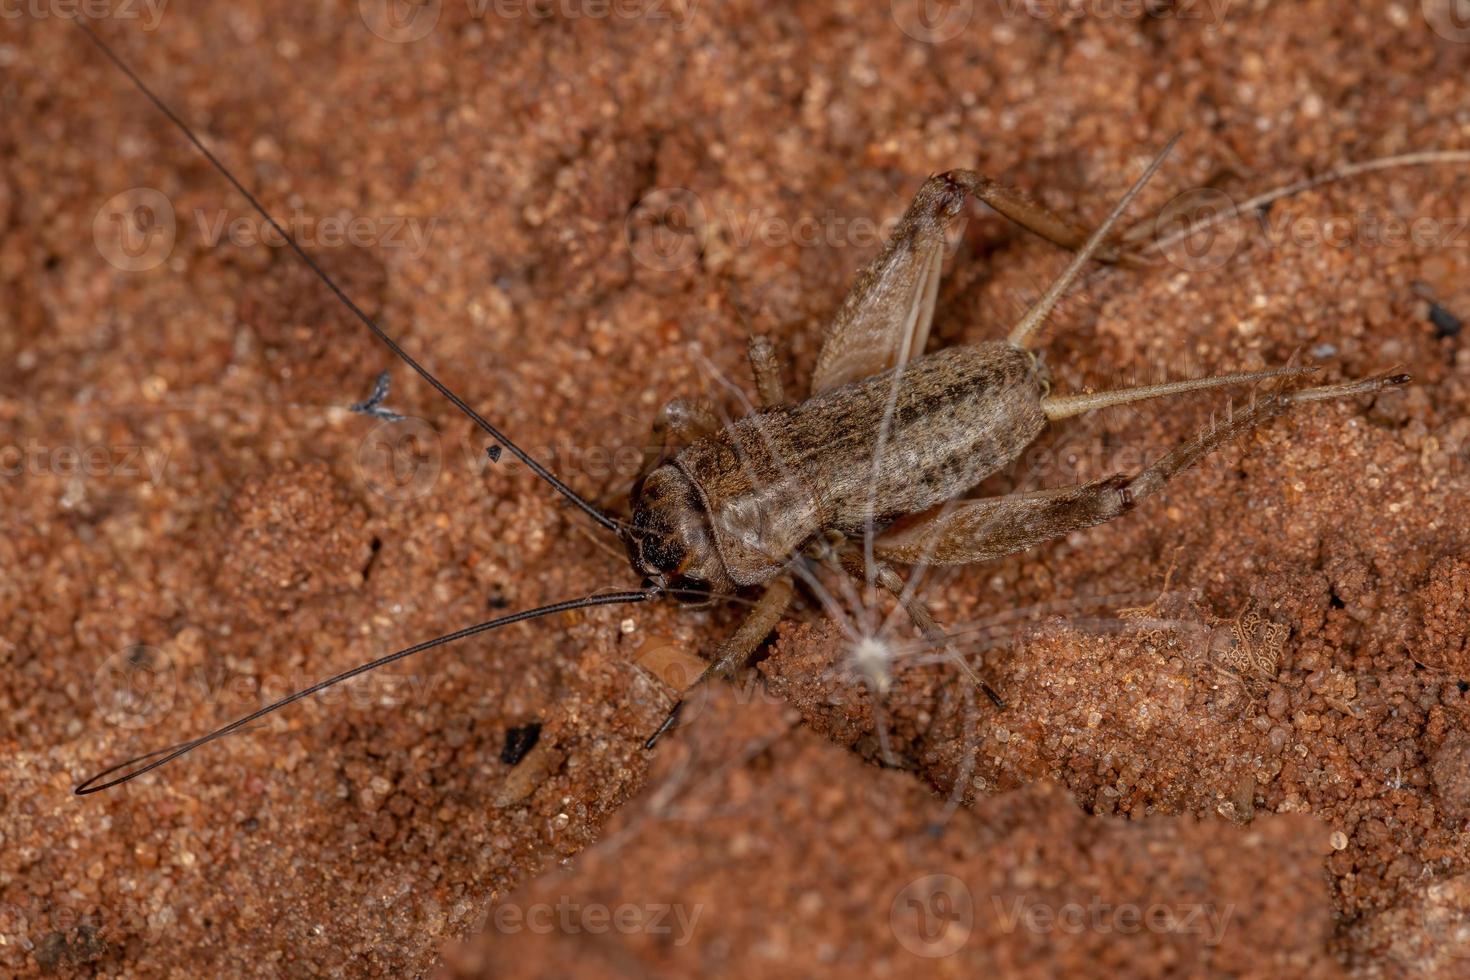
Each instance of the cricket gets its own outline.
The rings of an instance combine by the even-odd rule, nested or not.
[[[739,0],[244,0],[228,4],[29,0],[0,6],[0,829],[0,976],[1116,976],[1465,976],[1470,950],[1470,544],[1470,24],[1450,0],[1291,3],[1023,2],[750,3]]]
[[[1299,407],[1409,384],[1411,375],[1395,370],[1330,385],[1302,385],[1313,369],[1296,364],[1082,394],[1053,393],[1038,338],[1052,311],[1094,261],[1138,269],[1147,261],[1114,231],[1135,197],[1170,155],[1178,136],[1168,141],[1100,224],[1090,233],[1023,194],[969,170],[954,170],[929,178],[917,192],[880,255],[860,271],[824,335],[808,398],[788,399],[781,358],[767,338],[752,336],[748,356],[760,402],[750,414],[728,425],[693,400],[675,399],[659,412],[653,424],[655,446],[629,493],[630,515],[618,515],[579,494],[410,355],[340,287],[192,129],[81,19],[78,29],[178,130],[283,238],[294,253],[381,343],[484,433],[492,462],[509,453],[625,549],[639,587],[577,597],[477,623],[419,643],[330,677],[194,739],[116,763],[76,785],[75,794],[88,795],[123,784],[331,686],[423,652],[513,624],[585,607],[644,603],[662,598],[698,605],[736,594],[754,595],[744,621],[717,647],[692,687],[740,672],[788,611],[805,564],[824,564],[891,595],[925,638],[944,648],[944,629],[906,585],[896,568],[983,563],[1134,512],[1178,474],[1234,438]],[[984,479],[1016,460],[1049,425],[1093,411],[1205,390],[1261,384],[1273,385],[1143,469],[1074,486],[973,499],[965,496]],[[1073,254],[1068,266],[1000,339],[925,353],[942,273],[947,228],[972,198]],[[1359,165],[1262,196],[1256,204],[1368,170],[1457,159],[1457,155],[1429,153]],[[965,659],[951,650],[948,657],[1000,712],[1006,703]],[[887,666],[879,656],[860,660],[870,686],[880,694],[888,686]],[[682,698],[645,743],[649,750],[678,722]],[[373,412],[386,390],[384,382],[358,410]]]

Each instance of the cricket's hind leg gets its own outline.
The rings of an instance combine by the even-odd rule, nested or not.
[[[1301,404],[1375,392],[1411,381],[1409,374],[1391,374],[1340,384],[1260,396],[1252,407],[1235,412],[1133,476],[1116,475],[1084,485],[948,503],[902,521],[885,531],[875,542],[875,553],[886,560],[917,564],[965,564],[983,562],[1019,552],[1047,540],[1114,519],[1166,485],[1168,480],[1233,438]]]
[[[1109,239],[1122,215],[1147,183],[1163,164],[1180,138],[1177,134],[1163,148],[1101,223],[1077,250],[1071,262],[1009,332],[1007,342],[1015,347],[1028,348],[1032,339],[1045,323],[1051,312],[1077,279],[1088,262],[1097,258],[1109,245]]]
[[[764,640],[775,628],[786,614],[794,595],[794,587],[789,575],[782,575],[770,582],[736,630],[722,642],[710,664],[688,688],[680,695],[659,727],[645,742],[645,749],[652,749],[663,735],[673,728],[690,693],[713,678],[730,676],[748,664]]]
[[[1071,251],[1078,251],[1086,244],[1091,232],[1083,226],[1057,214],[1021,191],[999,183],[973,171],[956,170],[940,176],[955,182],[996,211],[1021,227],[1058,246]],[[1124,236],[1118,235],[1115,240],[1102,244],[1093,255],[1099,261],[1137,267],[1147,264],[1141,256],[1120,247]]]
[[[936,306],[948,228],[971,194],[1022,227],[1065,248],[1080,250],[1088,243],[1089,233],[1082,227],[1054,213],[1022,193],[970,170],[954,170],[931,177],[921,186],[880,254],[859,273],[827,328],[810,387],[814,394],[897,367],[923,354]],[[1092,259],[1136,265],[1143,260],[1104,241],[1088,254]]]

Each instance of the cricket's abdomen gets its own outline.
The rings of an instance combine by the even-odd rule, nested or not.
[[[879,525],[960,495],[1018,456],[1045,426],[1040,387],[1030,355],[1005,343],[950,347],[909,363],[897,378],[890,371],[828,391],[806,402],[749,417],[683,450],[673,460],[701,494],[720,555],[734,582],[745,586],[770,578],[810,537],[827,528],[859,535],[870,520]]]

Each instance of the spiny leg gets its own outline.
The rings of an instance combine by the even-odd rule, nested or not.
[[[645,749],[653,749],[658,740],[675,725],[689,692],[715,677],[727,677],[746,665],[764,640],[775,628],[784,616],[793,598],[794,588],[789,576],[783,575],[771,581],[739,626],[718,648],[711,663],[680,696],[661,725],[645,742]]]
[[[1411,381],[1409,374],[1394,374],[1340,384],[1261,396],[1252,407],[1234,413],[1131,477],[1117,475],[1082,485],[946,504],[899,522],[879,537],[874,547],[881,558],[905,563],[966,564],[988,561],[1024,550],[1050,539],[1113,519],[1164,487],[1168,480],[1236,436],[1301,404],[1374,392]]]
[[[1238,372],[1137,387],[1074,395],[1050,395],[1042,400],[1042,408],[1048,420],[1054,422],[1098,409],[1118,406],[1149,399],[1227,386],[1253,383],[1265,380],[1313,373],[1316,368],[1293,366],[1248,372]]]

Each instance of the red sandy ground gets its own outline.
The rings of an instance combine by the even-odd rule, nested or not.
[[[721,692],[650,758],[639,745],[669,703],[657,670],[687,666],[731,628],[739,607],[602,609],[523,626],[422,657],[327,703],[309,703],[123,789],[78,801],[70,786],[115,758],[190,736],[333,671],[489,615],[631,581],[623,559],[513,461],[482,463],[483,440],[401,368],[389,404],[438,430],[417,444],[426,493],[396,500],[373,421],[345,412],[390,360],[283,249],[207,241],[217,214],[248,219],[243,203],[66,21],[45,5],[3,22],[0,133],[0,663],[0,972],[92,975],[558,973],[568,962],[598,973],[1033,972],[1470,976],[1470,739],[1465,734],[1470,663],[1470,348],[1430,320],[1431,304],[1470,320],[1469,166],[1397,169],[1298,196],[1234,227],[1242,240],[1222,265],[1185,261],[1098,277],[1054,318],[1046,354],[1060,391],[1278,363],[1299,350],[1334,379],[1403,364],[1418,380],[1410,390],[1307,409],[1251,435],[1122,520],[991,565],[930,577],[924,594],[943,622],[959,626],[1009,707],[972,709],[950,667],[901,663],[879,714],[845,670],[844,639],[809,596],[750,682]],[[743,337],[764,331],[789,354],[788,386],[805,383],[827,318],[875,242],[860,223],[892,219],[928,173],[965,165],[1005,179],[1088,222],[1097,221],[1171,132],[1185,137],[1134,213],[1144,216],[1211,178],[1236,200],[1354,159],[1470,144],[1470,36],[1428,23],[1418,3],[1231,4],[1215,26],[1183,16],[1036,16],[979,0],[965,29],[935,44],[913,39],[907,3],[671,5],[633,17],[444,3],[435,30],[410,44],[385,41],[344,1],[169,5],[156,30],[117,16],[98,27],[282,215],[434,221],[422,252],[388,242],[317,250],[324,265],[453,387],[589,494],[621,493],[656,406],[676,394],[749,392]],[[1065,257],[975,206],[963,226],[936,322],[935,345],[998,337]],[[1129,468],[1201,426],[1225,399],[1201,397],[1067,423],[985,491],[1059,485]],[[106,202],[135,186],[160,191],[179,221],[166,262],[131,273],[108,262]],[[494,916],[559,905],[698,911],[688,940],[654,927],[514,929]],[[1218,937],[1167,919],[1129,932],[1108,917],[1075,931],[1008,914],[1100,905],[1229,914]],[[1233,622],[1252,613],[1285,630],[1277,672],[1240,673]],[[499,759],[507,727],[541,721],[543,748],[514,769]],[[1382,221],[1427,221],[1427,241],[1384,240]],[[1291,233],[1331,219],[1348,230],[1330,246]],[[694,201],[673,230],[651,226],[664,204]],[[98,450],[85,473],[70,451]]]

